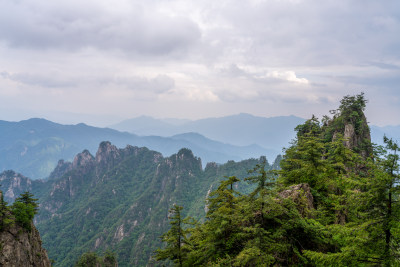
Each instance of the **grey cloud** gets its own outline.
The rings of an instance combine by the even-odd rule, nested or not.
[[[392,70],[399,70],[400,68],[400,66],[393,64],[386,63],[382,62],[370,62],[369,64],[376,67],[383,69]]]
[[[249,75],[246,71],[240,68],[235,64],[231,64],[228,68],[224,68],[220,70],[220,73],[229,77],[239,77],[241,76],[248,77]]]
[[[250,64],[266,64],[278,66],[287,65],[311,65],[352,64],[366,58],[377,60],[383,58],[400,59],[400,52],[398,48],[400,43],[400,2],[392,0],[384,3],[377,1],[322,1],[317,4],[313,1],[260,1],[256,4],[251,4],[247,1],[235,1],[235,4],[227,3],[218,7],[218,11],[214,10],[214,13],[220,12],[217,18],[221,23],[230,25],[222,34],[213,36],[216,40],[220,40],[225,52],[240,58],[242,51],[247,54],[243,60]]]
[[[81,3],[77,5],[63,5],[47,8],[44,4],[35,6],[26,1],[0,1],[0,39],[6,42],[9,46],[42,49],[50,48],[55,49],[78,49],[88,47],[103,49],[120,50],[131,53],[166,54],[179,50],[185,50],[198,41],[201,35],[199,27],[189,19],[181,17],[174,17],[155,12],[148,12],[139,5],[134,6],[129,12],[109,12],[95,4]]]
[[[400,83],[400,71],[398,70],[396,71],[392,71],[385,73],[363,73],[356,75],[343,75],[345,74],[334,76],[328,76],[328,78],[335,82],[339,82],[341,84],[346,84],[359,87],[369,88],[380,88],[380,91],[384,90],[388,93],[390,91],[397,95],[399,91],[398,86]]]
[[[150,79],[143,77],[132,76],[130,77],[117,77],[109,79],[108,82],[110,84],[115,84],[119,86],[122,86],[134,91],[140,91],[150,93],[158,94],[167,92],[175,87],[175,83],[173,79],[166,75],[158,75],[155,77]]]
[[[44,87],[49,88],[53,88],[72,87],[78,84],[71,79],[63,77],[59,74],[54,73],[45,75],[40,74],[22,73],[11,73],[4,71],[0,73],[0,76],[6,79],[28,85],[32,85]]]
[[[0,73],[0,77],[30,86],[38,86],[46,88],[75,88],[79,90],[79,88],[86,88],[87,90],[90,88],[104,88],[104,90],[125,89],[136,92],[151,98],[159,94],[165,93],[174,88],[175,82],[172,78],[166,75],[158,75],[153,78],[149,78],[137,76],[114,76],[116,77],[106,76],[99,79],[94,77],[90,78],[81,76],[76,76],[68,77],[61,74],[53,73],[43,74],[21,73],[11,73],[4,71]]]

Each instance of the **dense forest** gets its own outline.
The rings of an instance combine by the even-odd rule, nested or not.
[[[278,171],[271,171],[262,162],[249,172],[248,177],[243,179],[233,176],[226,177],[215,190],[208,195],[206,220],[199,222],[184,216],[186,207],[177,202],[172,206],[169,213],[170,229],[162,235],[163,246],[155,251],[155,259],[179,266],[379,266],[400,266],[399,243],[400,239],[399,180],[399,146],[393,139],[384,138],[384,147],[371,144],[369,129],[363,112],[367,102],[363,94],[354,96],[345,96],[337,110],[331,111],[332,117],[325,116],[320,120],[314,117],[295,128],[296,137],[285,151]],[[252,191],[244,193],[237,189],[237,184],[248,183],[253,185]]]

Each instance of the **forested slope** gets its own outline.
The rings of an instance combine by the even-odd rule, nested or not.
[[[130,146],[120,150],[109,142],[102,142],[95,156],[85,150],[76,156],[72,162],[60,161],[47,181],[33,180],[11,171],[4,172],[0,176],[2,183],[7,190],[10,201],[20,192],[31,191],[39,198],[40,212],[35,218],[35,222],[42,235],[44,245],[48,251],[51,259],[55,260],[55,266],[72,266],[80,255],[88,251],[95,251],[102,253],[108,250],[113,252],[118,256],[119,266],[144,266],[150,262],[156,263],[151,258],[153,252],[160,244],[160,236],[168,227],[168,208],[176,203],[190,207],[186,213],[204,221],[206,198],[208,192],[216,187],[219,181],[225,176],[234,175],[244,177],[250,169],[265,158],[247,160],[239,162],[230,161],[225,164],[209,163],[203,170],[200,158],[195,157],[189,149],[183,149],[169,157],[163,157],[161,153],[142,148]],[[242,185],[240,191],[250,191],[249,185]]]
[[[171,229],[163,235],[164,246],[157,250],[157,259],[180,266],[398,266],[400,262],[399,242],[400,224],[398,220],[400,215],[399,194],[399,148],[396,142],[388,138],[384,139],[385,147],[375,147],[371,144],[369,128],[363,112],[367,102],[363,94],[343,97],[339,108],[332,112],[333,117],[325,116],[321,121],[314,117],[295,128],[296,138],[284,153],[279,172],[268,172],[264,164],[259,164],[248,178],[242,180],[234,176],[225,179],[208,197],[209,206],[205,222],[194,225],[180,213],[186,209],[176,205],[172,206],[170,218]],[[240,194],[235,186],[245,181],[253,183],[257,186],[249,194]]]

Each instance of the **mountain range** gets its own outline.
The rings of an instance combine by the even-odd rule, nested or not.
[[[296,126],[303,123],[306,119],[295,116],[279,116],[270,118],[254,116],[250,114],[242,113],[240,114],[216,118],[209,118],[197,120],[162,119],[158,119],[147,116],[142,116],[122,121],[108,127],[118,130],[133,133],[144,136],[148,135],[167,136],[190,132],[194,132],[212,139],[218,141],[235,145],[243,146],[255,144],[268,149],[281,153],[283,148],[289,146],[289,142],[296,136],[293,130]],[[381,127],[374,125],[370,125],[372,142],[381,145],[383,144],[383,136],[385,135],[396,140],[400,140],[400,125],[394,126],[385,126]]]
[[[48,180],[32,180],[13,171],[6,171],[0,174],[0,184],[6,201],[11,203],[21,192],[30,191],[39,199],[40,211],[35,218],[35,223],[41,234],[44,245],[51,259],[55,260],[54,266],[72,266],[81,254],[87,251],[115,251],[118,255],[119,266],[139,266],[154,265],[153,251],[161,245],[160,235],[169,228],[168,211],[173,204],[185,205],[185,213],[199,219],[204,219],[206,204],[205,200],[210,191],[218,187],[218,182],[228,176],[246,177],[248,171],[264,160],[263,158],[246,160],[239,162],[230,161],[221,165],[209,162],[203,170],[201,160],[188,149],[182,149],[168,157],[163,157],[161,153],[142,147],[127,146],[121,150],[109,142],[102,142],[94,156],[87,149],[76,155],[72,162],[60,161]],[[251,187],[245,181],[237,188],[243,192],[249,191]],[[266,168],[272,168],[267,162]],[[273,165],[278,167],[279,161]]]
[[[143,116],[123,121],[117,124],[108,127],[121,131],[129,132],[144,136],[149,135],[169,136],[189,132],[195,132],[214,140],[235,145],[243,146],[256,144],[265,148],[274,150],[280,153],[283,147],[288,145],[289,141],[294,138],[294,134],[293,129],[299,124],[303,123],[305,119],[294,116],[283,116],[267,118],[250,115],[245,113],[217,118],[209,118],[191,121],[187,120],[156,119],[151,117]]]
[[[110,141],[118,147],[124,147],[129,144],[136,146],[144,146],[160,152],[165,156],[171,155],[182,148],[188,148],[201,158],[203,167],[209,162],[224,163],[230,160],[238,161],[249,158],[257,158],[264,154],[271,163],[284,147],[288,147],[295,134],[293,130],[297,125],[303,123],[305,119],[294,116],[286,116],[267,118],[243,113],[226,117],[202,119],[193,121],[180,119],[158,119],[144,116],[124,121],[106,128],[93,127],[82,123],[75,125],[64,125],[37,118],[16,122],[0,121],[0,171],[12,169],[33,179],[46,178],[55,167],[59,159],[70,160],[78,153],[86,149],[93,153],[95,152],[99,143],[106,140]],[[392,126],[380,127],[371,125],[372,142],[382,144],[384,134],[400,141],[400,126]]]
[[[278,152],[263,148],[257,145],[240,146],[214,141],[195,133],[186,133],[170,137],[154,136],[140,136],[107,128],[92,127],[82,123],[75,125],[63,125],[46,120],[33,118],[28,120],[17,122],[0,121],[0,172],[11,169],[34,179],[46,178],[55,167],[59,159],[72,160],[74,155],[86,149],[93,153],[97,150],[98,144],[105,140],[110,141],[118,147],[123,147],[127,145],[144,146],[159,151],[167,157],[182,148],[189,148],[202,158],[204,166],[208,162],[224,163],[230,160],[238,160],[265,155],[272,161]]]

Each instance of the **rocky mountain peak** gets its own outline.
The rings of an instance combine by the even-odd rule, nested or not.
[[[119,150],[116,146],[112,145],[109,141],[104,141],[100,143],[95,159],[97,163],[104,162],[106,163],[107,162],[110,160],[114,161],[115,160],[121,157],[120,151]]]
[[[351,149],[355,150],[361,154],[364,158],[370,156],[372,152],[371,139],[370,130],[364,113],[360,114],[361,119],[357,124],[350,122],[346,123],[344,129],[343,136],[345,140],[345,146]]]
[[[54,170],[50,173],[49,178],[50,179],[55,179],[62,176],[63,175],[67,172],[73,169],[73,165],[72,163],[67,161],[67,162],[63,160],[59,160],[57,165]],[[77,160],[78,162],[78,159]]]
[[[193,153],[190,149],[184,148],[183,148],[179,150],[177,154],[177,158],[178,158],[182,160],[186,157],[187,158],[192,158],[194,159],[195,157]]]
[[[193,152],[189,149],[185,148],[181,148],[175,156],[177,164],[179,165],[195,167],[196,169],[200,170],[202,169],[202,165],[201,160],[200,158],[194,156]]]
[[[72,166],[73,169],[83,166],[85,166],[93,162],[94,158],[90,153],[88,150],[84,150],[84,151],[76,155],[73,161]]]
[[[332,140],[335,140],[339,134],[343,136],[344,140],[344,145],[348,148],[358,153],[365,158],[372,155],[371,137],[370,130],[364,111],[367,101],[364,97],[363,93],[355,96],[345,96],[341,101],[339,109],[330,112],[335,116],[330,120],[326,121],[326,125],[333,133]]]
[[[217,169],[218,168],[218,164],[214,162],[208,162],[206,165],[205,170],[213,169]]]

